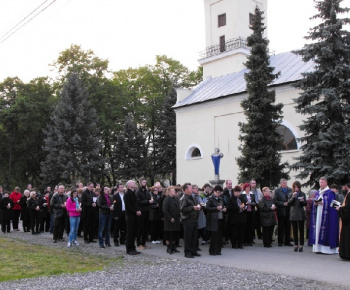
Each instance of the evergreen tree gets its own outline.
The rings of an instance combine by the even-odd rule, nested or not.
[[[349,24],[349,18],[338,18],[339,14],[347,13],[349,9],[340,7],[341,0],[325,0],[323,1],[315,1],[318,13],[311,18],[323,21],[318,25],[311,29],[306,39],[312,40],[311,44],[306,45],[296,53],[302,56],[304,61],[314,61],[315,65],[314,72],[303,73],[303,79],[295,85],[303,91],[297,99],[296,111],[307,116],[300,127],[305,135],[301,138],[302,144],[302,153],[292,168],[300,171],[298,177],[308,179],[305,184],[318,186],[318,181],[321,176],[325,176],[330,183],[336,182],[342,184],[349,181],[350,163],[350,81],[350,32],[343,29],[344,25]]]
[[[160,116],[160,120],[156,132],[156,137],[154,141],[154,150],[155,159],[154,157],[155,163],[156,173],[161,176],[167,178],[171,178],[172,185],[176,183],[176,115],[174,109],[172,108],[176,102],[177,97],[175,89],[172,89],[170,93],[165,97],[164,102],[163,108]]]
[[[134,179],[138,180],[140,177],[144,176],[148,165],[147,149],[145,145],[146,143],[146,139],[145,137],[137,126],[137,125],[131,113],[125,118],[124,123],[123,130],[119,131],[117,136],[115,142],[112,147],[115,148],[114,152],[112,153],[111,164],[115,169],[115,173],[121,180],[125,181],[129,179]]]
[[[40,163],[44,160],[46,155],[42,150],[44,136],[43,129],[49,121],[52,108],[52,102],[54,99],[54,94],[51,83],[48,78],[37,78],[28,83],[24,83],[17,78],[7,78],[0,85],[0,159],[2,162],[0,168],[0,183],[6,189],[10,189],[16,186],[24,187],[29,183],[40,185],[41,180],[40,173]]]
[[[86,91],[81,82],[77,73],[71,73],[63,87],[58,101],[51,116],[51,122],[45,131],[44,149],[47,153],[46,159],[42,164],[42,175],[46,182],[58,182],[62,181],[69,184],[78,180],[86,181],[93,180],[99,172],[99,167],[103,164],[103,160],[98,153],[101,148],[101,144],[96,124],[98,120],[95,109],[92,108]]]
[[[253,33],[247,39],[248,46],[251,47],[251,52],[245,65],[250,70],[245,75],[247,86],[248,97],[241,103],[246,119],[246,123],[239,123],[241,133],[239,138],[242,143],[239,149],[242,153],[241,157],[237,158],[237,162],[240,169],[239,179],[242,183],[248,181],[254,177],[261,186],[273,186],[277,185],[282,177],[289,177],[283,171],[287,165],[286,163],[281,164],[281,156],[278,150],[282,141],[280,136],[276,129],[281,122],[282,104],[275,104],[275,90],[268,90],[268,86],[278,75],[273,73],[274,68],[270,66],[268,47],[269,42],[263,35],[265,28],[263,21],[263,13],[258,7],[255,9],[254,20],[252,26]]]

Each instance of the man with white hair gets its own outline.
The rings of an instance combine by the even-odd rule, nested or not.
[[[135,242],[137,227],[137,217],[142,215],[137,200],[135,190],[135,183],[133,180],[129,180],[126,184],[127,190],[124,196],[125,210],[125,214],[127,226],[126,241],[125,240],[126,248],[126,253],[130,255],[136,255],[141,253],[136,250]]]

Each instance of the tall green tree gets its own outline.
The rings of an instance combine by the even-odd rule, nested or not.
[[[52,105],[55,100],[52,84],[48,78],[37,78],[27,83],[23,83],[19,78],[7,78],[0,86],[0,158],[3,162],[0,168],[0,182],[8,189],[17,186],[23,187],[29,182],[36,186],[41,186],[40,169],[40,162],[45,159],[45,154],[42,149],[44,136],[42,130],[49,121]]]
[[[165,97],[161,112],[160,119],[156,132],[157,137],[154,141],[155,171],[157,175],[163,178],[169,178],[172,184],[175,185],[176,183],[176,116],[175,112],[172,107],[176,104],[177,96],[174,88],[169,94],[169,95]]]
[[[130,113],[129,116],[125,117],[123,128],[118,134],[113,147],[115,149],[112,153],[114,158],[112,160],[112,164],[114,167],[118,176],[119,180],[123,180],[125,181],[131,178],[138,180],[139,178],[144,176],[147,169],[148,163],[148,154],[146,144],[146,139],[142,132],[135,121],[134,117]]]
[[[78,73],[82,83],[87,91],[92,107],[96,109],[97,115],[99,116],[97,125],[99,129],[99,134],[102,146],[100,152],[106,163],[101,164],[103,175],[99,176],[98,181],[102,183],[110,183],[117,179],[114,172],[114,168],[110,166],[110,161],[112,149],[111,145],[114,141],[115,135],[122,127],[118,126],[125,117],[123,110],[125,101],[122,97],[122,93],[120,89],[120,84],[111,79],[112,74],[108,71],[108,61],[99,57],[91,50],[83,50],[81,46],[74,44],[60,53],[57,59],[52,65],[56,70],[58,75],[56,87],[61,88],[66,81],[68,76],[72,73]]]
[[[283,104],[275,104],[275,90],[268,90],[268,85],[279,75],[273,73],[274,68],[270,66],[268,47],[269,40],[263,36],[265,28],[263,21],[263,11],[256,7],[254,15],[254,20],[250,28],[254,31],[247,39],[248,46],[251,47],[251,52],[245,65],[250,70],[245,75],[247,86],[248,97],[241,103],[246,119],[246,123],[239,122],[240,134],[239,138],[242,143],[239,149],[243,155],[236,159],[240,170],[239,179],[242,182],[248,181],[254,177],[261,187],[266,186],[274,186],[278,184],[281,177],[288,177],[284,171],[286,167],[286,163],[281,164],[281,156],[278,150],[281,142],[281,137],[276,130],[281,121]]]
[[[1,175],[6,189],[10,189],[9,187],[14,183],[12,181],[19,182],[19,177],[14,177],[15,156],[17,156],[17,143],[19,136],[19,124],[17,117],[20,113],[16,105],[20,93],[23,89],[24,85],[20,79],[16,77],[17,78],[7,78],[0,85],[0,120],[1,124],[0,131],[1,151],[2,158]]]
[[[296,110],[306,117],[300,127],[304,134],[302,138],[302,153],[292,168],[299,170],[299,177],[307,180],[306,184],[311,186],[318,185],[318,181],[321,176],[325,176],[331,183],[335,182],[342,184],[349,181],[350,163],[350,71],[350,32],[343,27],[350,23],[350,18],[339,18],[343,14],[349,12],[349,8],[340,7],[342,0],[315,1],[318,13],[311,18],[320,20],[320,24],[312,28],[306,38],[312,42],[296,52],[306,61],[312,60],[315,64],[314,71],[303,74],[303,78],[295,86],[303,91],[297,99]]]
[[[99,130],[97,126],[98,118],[95,109],[91,107],[86,90],[81,82],[77,73],[71,73],[62,89],[58,103],[57,103],[51,116],[51,122],[45,131],[44,149],[47,153],[46,159],[42,164],[42,175],[45,181],[49,183],[61,181],[70,184],[79,180],[87,182],[89,180],[95,181],[100,174],[99,169],[104,162],[103,158],[99,155],[102,144],[99,135]]]
[[[169,178],[169,174],[173,176],[173,167],[176,166],[173,159],[176,153],[175,143],[176,141],[176,134],[170,134],[173,138],[170,143],[173,144],[171,153],[167,151],[168,159],[163,151],[164,147],[160,146],[162,143],[164,129],[160,128],[165,121],[168,121],[169,128],[173,128],[176,123],[175,113],[169,113],[170,107],[170,103],[175,103],[173,92],[174,88],[181,87],[188,88],[200,83],[202,76],[202,72],[201,68],[194,72],[183,66],[180,62],[163,55],[156,56],[156,64],[144,66],[136,69],[131,68],[115,72],[113,81],[119,85],[122,97],[125,102],[123,105],[124,111],[123,116],[132,115],[139,129],[146,138],[147,157],[148,163],[143,176],[149,178],[152,183],[157,179]],[[171,100],[166,100],[172,95]]]

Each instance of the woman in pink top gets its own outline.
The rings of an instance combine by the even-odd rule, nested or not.
[[[77,236],[77,232],[79,225],[80,221],[81,211],[82,210],[80,205],[77,192],[75,188],[71,190],[71,197],[67,200],[66,205],[66,209],[69,214],[70,222],[70,227],[69,240],[67,246],[67,247],[71,247],[73,245],[79,245],[77,241],[76,242]]]

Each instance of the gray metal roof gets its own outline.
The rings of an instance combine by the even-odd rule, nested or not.
[[[199,84],[190,95],[180,102],[177,102],[173,108],[177,108],[207,101],[213,100],[219,98],[244,92],[246,91],[246,82],[243,75],[248,72],[248,69],[243,69],[242,71],[214,78],[208,78]],[[313,71],[314,62],[304,62],[301,56],[290,52],[286,52],[281,54],[270,56],[270,66],[274,68],[274,73],[281,72],[280,76],[269,86],[275,85],[279,85],[296,81],[302,78],[302,73]]]

